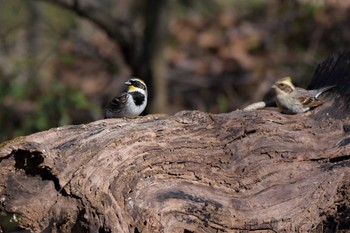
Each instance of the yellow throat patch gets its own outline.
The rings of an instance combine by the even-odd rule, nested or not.
[[[136,91],[138,89],[134,86],[133,85],[129,86],[129,91]]]

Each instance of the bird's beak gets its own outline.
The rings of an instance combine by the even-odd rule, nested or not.
[[[130,81],[126,81],[124,84],[128,86],[131,86],[132,85]]]

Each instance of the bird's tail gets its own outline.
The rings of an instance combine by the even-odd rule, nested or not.
[[[328,86],[318,89],[318,91],[316,95],[315,94],[315,98],[317,98],[323,93],[335,87],[337,85],[331,85],[333,86]]]

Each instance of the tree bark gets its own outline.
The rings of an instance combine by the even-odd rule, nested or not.
[[[342,121],[330,117],[326,110],[331,108],[325,104],[309,114],[285,115],[272,111],[238,111],[217,115],[194,111],[185,111],[172,116],[154,115],[132,119],[110,119],[97,121],[85,125],[65,126],[23,137],[2,144],[0,148],[0,204],[1,216],[15,216],[18,221],[17,229],[27,229],[34,232],[245,232],[323,232],[330,230],[350,230],[348,214],[350,210],[349,199],[350,154],[348,127]]]

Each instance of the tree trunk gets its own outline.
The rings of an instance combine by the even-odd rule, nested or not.
[[[348,215],[350,210],[349,199],[350,149],[346,126],[341,121],[327,117],[325,104],[310,114],[284,115],[274,111],[235,112],[217,115],[198,112],[185,111],[172,116],[157,115],[128,119],[107,119],[83,125],[61,127],[19,138],[1,145],[0,150],[0,208],[2,216],[16,216],[20,229],[24,228],[36,232],[239,232],[325,232],[329,230],[350,229]]]

